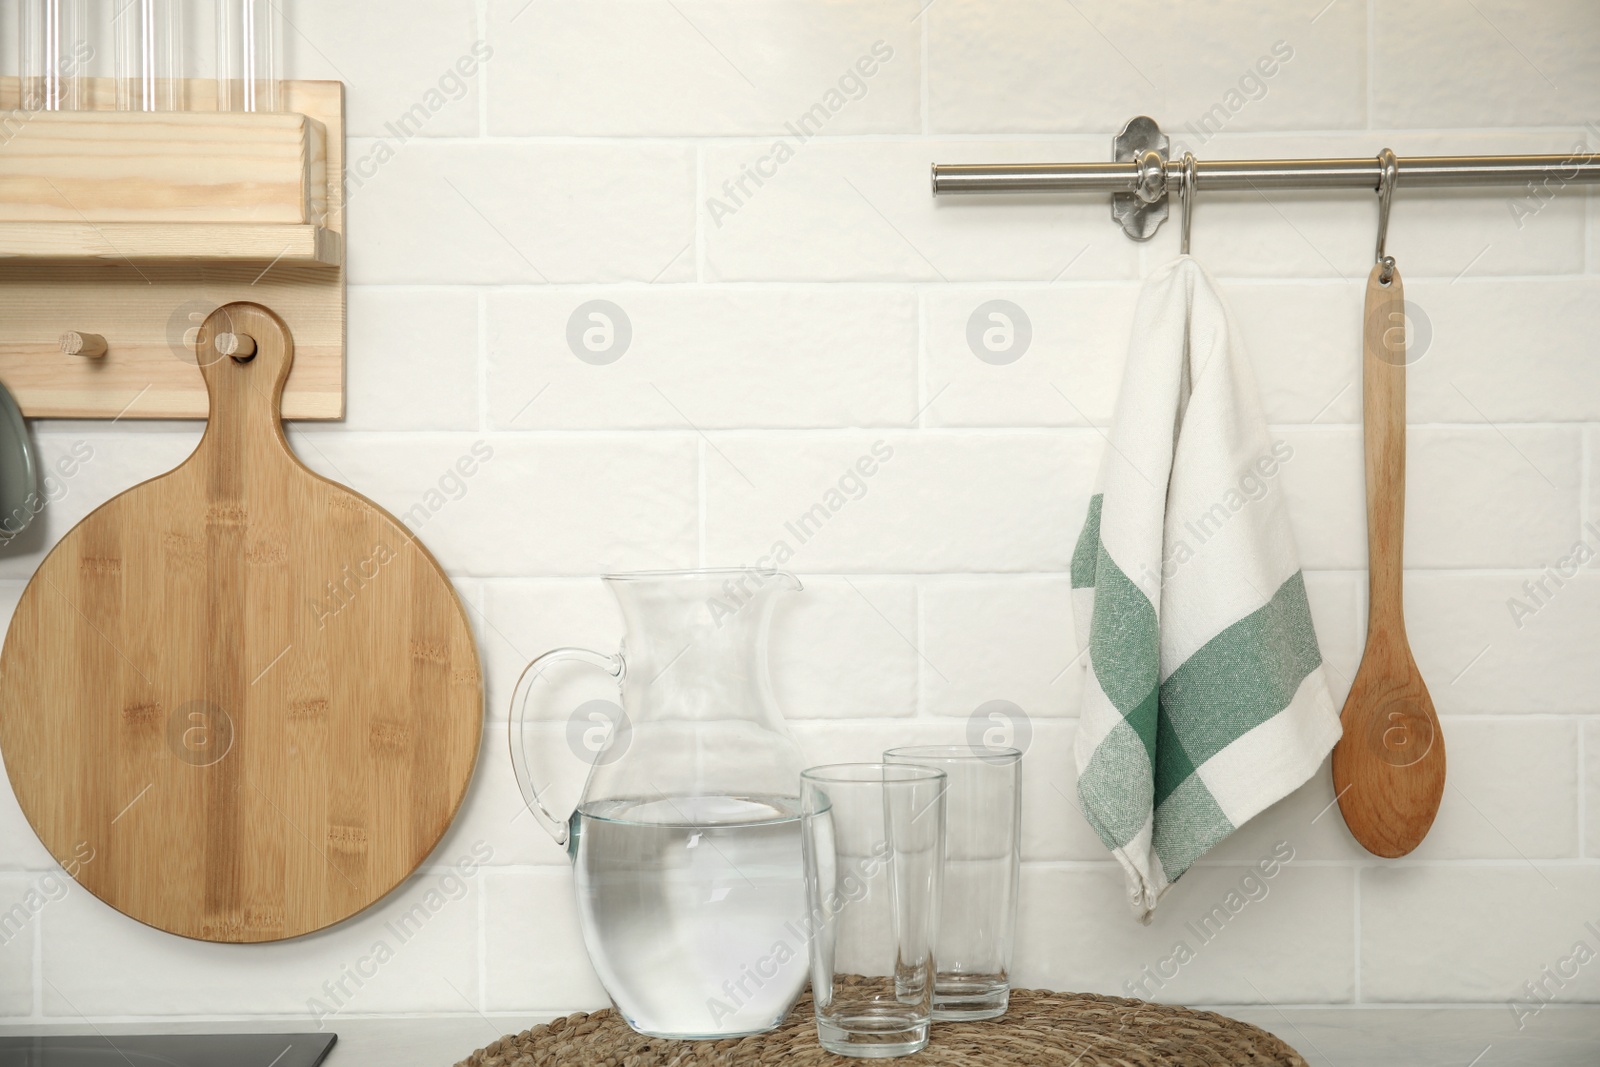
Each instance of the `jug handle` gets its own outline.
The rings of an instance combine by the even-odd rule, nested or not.
[[[544,791],[535,785],[523,742],[525,732],[533,724],[528,720],[529,700],[534,686],[548,666],[557,661],[574,660],[600,669],[615,679],[620,686],[626,672],[626,665],[622,653],[608,655],[584,648],[568,647],[553,650],[538,656],[527,665],[519,678],[511,700],[508,735],[512,765],[517,781],[528,807],[540,824],[558,845],[567,845],[570,819],[559,818],[547,808],[540,796]]]

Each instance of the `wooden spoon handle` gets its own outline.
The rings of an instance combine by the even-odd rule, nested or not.
[[[1368,279],[1365,299],[1363,389],[1369,568],[1369,641],[1374,631],[1396,628],[1403,632],[1402,589],[1406,438],[1406,368],[1404,286],[1398,270],[1392,268],[1389,282],[1381,281],[1383,265],[1375,265]]]

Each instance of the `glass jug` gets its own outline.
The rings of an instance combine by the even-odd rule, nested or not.
[[[581,932],[596,972],[627,1023],[640,1033],[675,1038],[723,1038],[769,1031],[784,1019],[806,982],[809,932],[802,867],[798,792],[803,760],[770,693],[766,652],[770,616],[780,593],[801,590],[798,579],[784,572],[732,569],[614,575],[603,579],[619,603],[626,628],[622,648],[614,655],[565,647],[541,655],[526,667],[511,700],[510,749],[519,786],[531,811],[573,861]],[[530,773],[528,753],[536,738],[531,698],[545,668],[564,659],[598,667],[618,680],[623,715],[592,762],[576,809],[565,819],[548,810]]]

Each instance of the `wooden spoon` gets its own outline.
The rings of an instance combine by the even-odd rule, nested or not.
[[[1404,305],[1403,283],[1396,269],[1387,283],[1381,280],[1384,264],[1377,264],[1369,277],[1365,302],[1363,386],[1369,565],[1369,619],[1363,658],[1342,711],[1343,735],[1333,752],[1332,771],[1340,807],[1350,832],[1368,851],[1390,859],[1408,854],[1422,841],[1434,821],[1442,798],[1446,771],[1445,749],[1437,713],[1409,648],[1403,618],[1402,587],[1406,428]]]

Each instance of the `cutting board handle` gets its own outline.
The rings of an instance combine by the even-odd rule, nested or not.
[[[196,355],[210,397],[210,419],[199,449],[240,448],[245,440],[259,440],[264,434],[280,442],[284,456],[294,459],[281,428],[282,393],[293,362],[293,340],[286,323],[268,308],[251,302],[236,302],[220,306],[208,316],[196,338]],[[243,356],[253,341],[254,355]],[[222,347],[242,354],[225,355]]]

